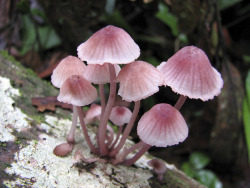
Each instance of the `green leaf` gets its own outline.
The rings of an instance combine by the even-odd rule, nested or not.
[[[192,166],[189,162],[184,162],[181,166],[182,171],[188,176],[192,178],[193,178],[196,172],[195,171]]]
[[[201,169],[205,167],[210,161],[210,159],[206,154],[199,152],[193,152],[190,156],[189,161],[191,165],[192,165],[194,169]]]
[[[247,75],[245,85],[246,91],[246,95],[248,103],[250,102],[250,70],[249,70]]]
[[[23,55],[29,51],[31,49],[35,49],[35,51],[38,47],[36,43],[36,36],[35,27],[34,23],[33,23],[28,15],[23,15],[22,18],[22,22],[23,26],[22,31],[22,48],[20,52],[22,56]]]
[[[50,26],[35,26],[35,25],[32,21],[32,20],[28,15],[24,15],[22,18],[22,22],[23,26],[22,31],[22,49],[20,50],[20,54],[24,55],[26,53],[30,50],[32,49],[37,51],[38,49],[39,51],[39,42],[40,42],[42,49],[47,50],[61,44],[61,40],[60,39],[56,33]]]
[[[61,44],[61,40],[60,39],[54,30],[49,26],[45,26],[43,27],[39,27],[38,30],[38,34],[41,45],[42,48],[46,50],[57,46]]]
[[[221,10],[231,7],[229,6],[233,6],[233,5],[238,3],[242,1],[243,0],[219,0],[218,3],[219,9]]]
[[[245,82],[246,91],[246,95],[243,102],[243,118],[244,130],[247,147],[248,153],[248,160],[250,165],[250,71],[248,71],[248,74],[246,78],[246,84]]]
[[[25,14],[25,13],[29,13],[30,11],[30,2],[27,0],[22,0],[18,2],[16,6],[17,10]]]
[[[161,3],[159,3],[158,8],[159,9],[157,13],[156,12],[156,17],[162,21],[163,22],[170,27],[171,30],[173,35],[176,36],[178,36],[178,30],[177,19],[173,14],[169,13],[169,9],[168,8],[165,4]]]
[[[198,181],[204,185],[205,185],[209,188],[222,188],[222,184],[217,177],[212,171],[208,170],[202,170],[198,171],[198,172],[195,177],[197,180]]]
[[[47,21],[47,20],[46,16],[44,12],[36,8],[32,9],[31,8],[31,13],[33,16],[37,16],[41,18],[43,21]]]
[[[243,59],[246,63],[250,63],[250,55],[243,55]]]

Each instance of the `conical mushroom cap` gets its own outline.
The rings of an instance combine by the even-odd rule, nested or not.
[[[132,112],[126,107],[120,106],[116,106],[112,108],[111,113],[109,118],[115,125],[120,126],[125,125],[123,124],[128,123],[131,118],[132,114]]]
[[[187,138],[188,134],[188,128],[186,123],[183,117],[179,111],[170,105],[168,104],[160,103],[162,104],[158,104],[153,107],[147,112],[142,116],[138,123],[137,132],[138,135],[143,142],[152,146],[160,147],[164,147],[174,145],[184,141]]]
[[[106,63],[119,64],[126,64],[131,62],[138,58],[140,54],[140,50],[138,46],[130,36],[129,34],[122,29],[111,25],[109,25],[100,30],[95,33],[85,42],[78,46],[77,50],[78,52],[78,56],[81,60],[85,61],[89,64],[102,64]]]
[[[63,84],[60,89],[60,92],[57,98],[58,101],[71,104],[77,106],[84,106],[89,104],[93,102],[97,97],[97,93],[96,88],[91,85],[86,79],[79,75],[74,75],[70,77],[63,83]]]
[[[157,68],[161,71],[165,78],[165,84],[171,87],[173,91],[182,95],[187,96],[190,98],[199,99],[205,101],[209,99],[213,99],[215,96],[219,95],[223,86],[223,81],[220,74],[216,69],[212,67],[208,58],[204,52],[200,49],[194,46],[188,46],[183,48],[176,53],[166,62],[162,62]]]
[[[85,69],[84,74],[84,78],[85,78],[89,81],[94,83],[95,84],[101,84],[110,83],[110,75],[108,63],[106,63],[102,65],[96,64],[89,64]],[[116,73],[117,76],[118,74],[121,69],[119,65],[114,65]]]
[[[61,61],[53,71],[51,78],[51,81],[52,83],[55,87],[60,88],[65,80],[71,76],[74,75],[82,75],[86,66],[79,58],[72,56],[67,56],[67,57],[61,60]]]
[[[164,78],[159,70],[158,70],[152,65],[146,62],[142,61],[135,61],[123,67],[117,77],[117,81],[120,82],[120,86],[118,92],[119,95],[125,100],[129,102],[133,101],[137,101],[148,97],[159,91],[159,86],[163,85],[164,81]]]

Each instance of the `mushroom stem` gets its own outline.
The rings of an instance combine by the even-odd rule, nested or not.
[[[110,150],[113,150],[115,146],[118,141],[123,129],[123,126],[119,126],[118,132],[116,136],[116,138],[112,145],[110,146]]]
[[[187,98],[187,96],[180,95],[179,99],[178,100],[174,106],[174,108],[177,108],[175,109],[180,110]]]
[[[73,110],[72,125],[70,131],[67,137],[67,142],[73,144],[74,144],[75,140],[75,132],[78,118],[77,109],[75,105],[73,105]]]
[[[103,114],[105,110],[106,104],[105,97],[104,84],[99,84],[99,91],[101,103],[101,120],[103,115]]]
[[[145,143],[142,141],[140,141],[140,142],[136,144],[126,151],[124,156],[128,155],[130,153],[136,149],[140,147],[142,148],[133,156],[133,157],[129,159],[126,159],[121,163],[127,166],[131,166],[132,165],[147,151],[151,148],[151,145],[149,145]]]
[[[93,154],[97,154],[99,153],[97,149],[98,148],[95,148],[91,141],[87,131],[86,125],[84,121],[82,108],[78,106],[77,105],[77,110],[81,125],[85,139]]]
[[[119,143],[116,148],[112,151],[111,150],[110,157],[114,157],[124,145],[130,133],[135,121],[139,111],[140,105],[140,101],[136,101],[135,103],[133,112],[130,120],[124,131],[121,139]]]
[[[114,137],[114,132],[113,128],[109,125],[107,125],[107,130],[109,131],[110,135],[106,135],[108,136],[108,142],[106,144],[107,147],[109,147],[113,141]]]
[[[116,81],[115,83],[116,75],[114,65],[110,64],[109,63],[110,79],[110,92],[108,100],[103,116],[102,116],[98,130],[98,142],[100,149],[100,153],[103,157],[104,156],[108,155],[108,150],[104,141],[105,139],[106,131],[107,127],[107,123],[109,119],[110,114],[115,102],[116,88]]]

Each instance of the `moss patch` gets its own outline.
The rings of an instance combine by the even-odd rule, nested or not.
[[[23,67],[20,62],[17,61],[5,51],[0,51],[0,64],[1,76],[9,78],[13,87],[19,89],[20,93],[20,96],[14,98],[15,103],[14,105],[21,109],[26,114],[30,117],[35,120],[39,123],[44,122],[44,113],[39,113],[33,105],[32,106],[31,99],[35,97],[58,96],[58,90],[52,86],[49,82],[42,80],[30,69]],[[68,111],[60,110],[60,112],[55,114],[60,117],[70,116]],[[48,112],[49,114],[54,112]]]

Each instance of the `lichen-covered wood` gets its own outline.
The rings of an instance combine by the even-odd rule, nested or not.
[[[85,163],[77,159],[74,155],[76,150],[80,149],[86,158],[95,157],[90,152],[83,138],[80,127],[77,128],[76,139],[77,143],[72,153],[65,157],[58,157],[53,154],[53,150],[55,146],[63,142],[70,128],[71,122],[71,112],[56,108],[56,112],[38,112],[31,102],[31,97],[56,96],[58,91],[48,83],[40,79],[31,71],[23,67],[5,52],[1,52],[0,57],[0,101],[1,103],[0,110],[0,183],[5,187],[103,187],[169,187],[173,188],[180,187],[204,187],[178,170],[172,165],[167,164],[167,171],[164,176],[162,184],[159,182],[156,175],[155,176],[146,162],[153,157],[148,155],[143,156],[133,167],[127,167],[120,165],[116,166],[97,162],[93,163]],[[95,140],[95,135],[96,127],[87,126],[92,140]]]

